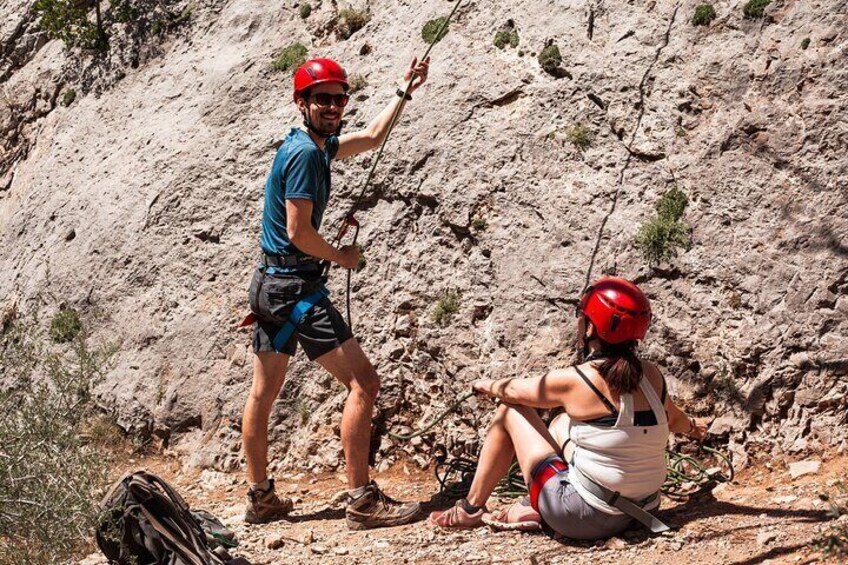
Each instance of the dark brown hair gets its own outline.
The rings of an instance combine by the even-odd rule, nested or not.
[[[615,344],[606,343],[601,340],[601,352],[604,358],[598,369],[611,391],[617,394],[632,393],[638,388],[643,372],[642,365],[635,353],[637,342],[631,341]]]

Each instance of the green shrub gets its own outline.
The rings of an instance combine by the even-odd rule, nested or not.
[[[832,559],[837,563],[842,563],[848,561],[848,522],[838,523],[841,517],[848,515],[848,486],[843,481],[839,481],[834,485],[838,491],[834,493],[820,494],[819,498],[829,502],[828,517],[836,521],[815,544],[818,550],[822,552],[827,559]]]
[[[483,218],[477,218],[472,221],[472,227],[477,231],[481,231],[485,230],[487,226],[487,221]]]
[[[811,41],[809,37],[802,39],[801,46],[801,50],[806,50],[809,46]]]
[[[113,453],[120,435],[111,419],[97,413],[91,391],[102,375],[111,354],[107,349],[92,349],[83,336],[59,352],[53,352],[44,335],[38,332],[36,323],[27,324],[17,321],[0,339],[0,374],[13,377],[0,386],[0,538],[0,565],[77,562],[75,558],[91,553],[91,533],[98,514],[96,506],[114,461]]]
[[[743,13],[745,18],[750,19],[762,18],[763,16],[765,7],[771,3],[771,0],[750,0],[743,6]]]
[[[539,55],[538,60],[543,70],[549,74],[556,76],[558,70],[562,62],[562,57],[557,45],[551,44],[543,49]]]
[[[459,310],[461,294],[457,291],[449,290],[438,299],[433,314],[433,319],[436,324],[440,326],[444,326],[448,324],[452,318]]]
[[[51,339],[56,343],[67,343],[72,341],[77,338],[82,331],[82,325],[77,311],[73,309],[62,309],[52,318],[49,331]]]
[[[349,93],[352,94],[363,89],[368,86],[368,82],[366,78],[362,75],[358,74],[353,74],[348,78],[349,88]]]
[[[663,195],[657,203],[656,208],[658,214],[661,218],[673,221],[677,221],[681,219],[686,207],[688,203],[688,197],[676,186],[674,186]]]
[[[310,3],[305,3],[300,6],[299,13],[300,17],[305,20],[311,15],[312,7]]]
[[[650,265],[655,265],[675,257],[679,248],[688,249],[690,243],[688,226],[680,220],[688,202],[685,194],[676,187],[672,187],[656,204],[657,215],[643,224],[638,231],[635,242]]]
[[[708,26],[716,17],[716,13],[714,7],[710,4],[706,3],[697,6],[692,19],[692,24],[695,26]]]
[[[364,27],[370,20],[370,15],[367,11],[354,8],[344,8],[338,12],[338,18],[335,30],[336,35],[339,39],[346,40],[356,32]]]
[[[287,71],[298,67],[305,62],[308,52],[307,48],[299,42],[295,42],[284,48],[278,56],[273,60],[272,65],[273,69],[279,71]]]
[[[108,38],[103,23],[99,2],[83,2],[76,0],[37,0],[33,5],[34,12],[39,17],[38,26],[52,39],[62,40],[67,48],[78,47],[85,49],[92,49],[105,50],[108,46]],[[93,7],[95,13],[94,22],[90,16]]]
[[[367,264],[366,258],[364,254],[364,250],[363,245],[357,244],[360,254],[357,265],[354,270],[358,272],[365,268]]]
[[[566,135],[567,139],[579,149],[582,151],[591,146],[592,138],[590,130],[582,124],[576,124],[567,130]]]
[[[62,105],[66,107],[73,103],[76,97],[76,93],[75,89],[71,89],[66,90],[63,94],[62,99]]]
[[[637,235],[636,242],[649,264],[654,265],[658,264],[665,260],[669,260],[677,256],[678,248],[688,248],[689,242],[688,231],[683,223],[656,217],[642,225]]]
[[[433,19],[426,22],[421,31],[421,35],[425,42],[430,43],[441,41],[447,34],[449,30],[449,25],[445,25],[448,17],[445,16]],[[443,24],[445,27],[442,29]]]
[[[678,126],[675,131],[677,137],[684,137],[688,134],[687,133],[686,129],[681,126]]]
[[[499,30],[494,37],[494,44],[497,48],[502,50],[507,46],[515,48],[519,45],[519,36],[517,30],[513,29],[511,30]]]

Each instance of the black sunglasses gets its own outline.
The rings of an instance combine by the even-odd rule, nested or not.
[[[314,93],[312,97],[319,106],[323,107],[327,107],[331,105],[331,103],[340,108],[344,108],[349,101],[349,97],[347,93],[339,94],[322,93]]]

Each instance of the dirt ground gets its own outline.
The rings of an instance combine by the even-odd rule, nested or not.
[[[822,559],[814,541],[833,524],[823,495],[835,493],[837,481],[846,479],[848,456],[825,460],[817,472],[792,479],[785,464],[753,467],[738,474],[735,481],[695,495],[682,502],[664,501],[662,518],[679,529],[661,536],[651,536],[639,529],[604,542],[586,543],[553,540],[541,534],[495,533],[486,528],[457,532],[444,532],[424,522],[404,527],[358,532],[347,530],[340,493],[345,490],[343,475],[311,476],[303,473],[278,478],[278,491],[295,498],[296,508],[289,521],[251,527],[241,522],[245,485],[243,476],[210,471],[183,473],[177,460],[157,456],[127,460],[126,468],[147,468],[173,483],[194,508],[209,510],[236,532],[241,545],[233,552],[255,564],[298,563],[346,564],[503,563],[540,564],[586,563],[699,564],[810,563]],[[386,492],[397,499],[429,501],[438,488],[434,476],[402,464],[375,477]],[[84,565],[95,565],[105,562],[96,554],[80,562]]]

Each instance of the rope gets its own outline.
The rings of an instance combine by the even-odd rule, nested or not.
[[[664,494],[672,498],[679,498],[687,496],[721,482],[729,482],[734,479],[735,473],[732,462],[727,454],[706,445],[700,445],[697,449],[715,458],[715,465],[711,466],[693,456],[666,449],[667,477],[661,489]],[[449,458],[446,449],[442,448],[435,456],[434,474],[439,486],[439,493],[455,498],[460,498],[468,494],[479,461],[475,458],[460,456]],[[529,492],[517,461],[514,461],[505,476],[495,488],[495,494],[505,498],[524,496]],[[473,391],[461,396],[426,425],[408,434],[386,433],[390,437],[404,442],[426,434],[462,405],[468,399],[475,395]]]
[[[405,441],[421,436],[428,432],[434,427],[441,422],[450,414],[456,410],[464,402],[475,394],[473,391],[465,394],[460,397],[452,404],[437,416],[427,425],[409,434],[396,434],[391,432],[387,432],[388,436],[395,439]]]
[[[414,74],[407,83],[403,93],[403,97],[393,113],[385,136],[374,159],[364,182],[348,213],[342,218],[336,237],[333,241],[333,245],[338,245],[351,225],[355,228],[352,245],[356,245],[359,233],[359,223],[354,219],[354,214],[372,181],[378,164],[382,157],[389,138],[398,121],[416,76]],[[418,61],[422,61],[427,58],[435,45],[442,37],[444,32],[463,1],[458,0],[451,12],[439,28],[432,41],[428,46],[424,54]],[[351,269],[347,269],[346,278],[346,302],[348,327],[353,328],[350,304],[351,288]],[[325,260],[324,267],[324,277],[329,273],[330,262]]]
[[[702,460],[670,450],[666,450],[667,470],[667,478],[660,490],[671,499],[681,499],[720,483],[733,481],[734,471],[731,461],[726,454],[707,446],[701,446],[700,449],[710,454],[716,458],[718,465],[714,467],[708,467]],[[477,460],[466,457],[458,457],[448,460],[446,456],[437,456],[434,471],[441,493],[453,498],[461,498],[468,494],[477,466]],[[505,476],[496,487],[493,493],[503,498],[514,498],[528,495],[528,488],[517,462],[514,461]]]

